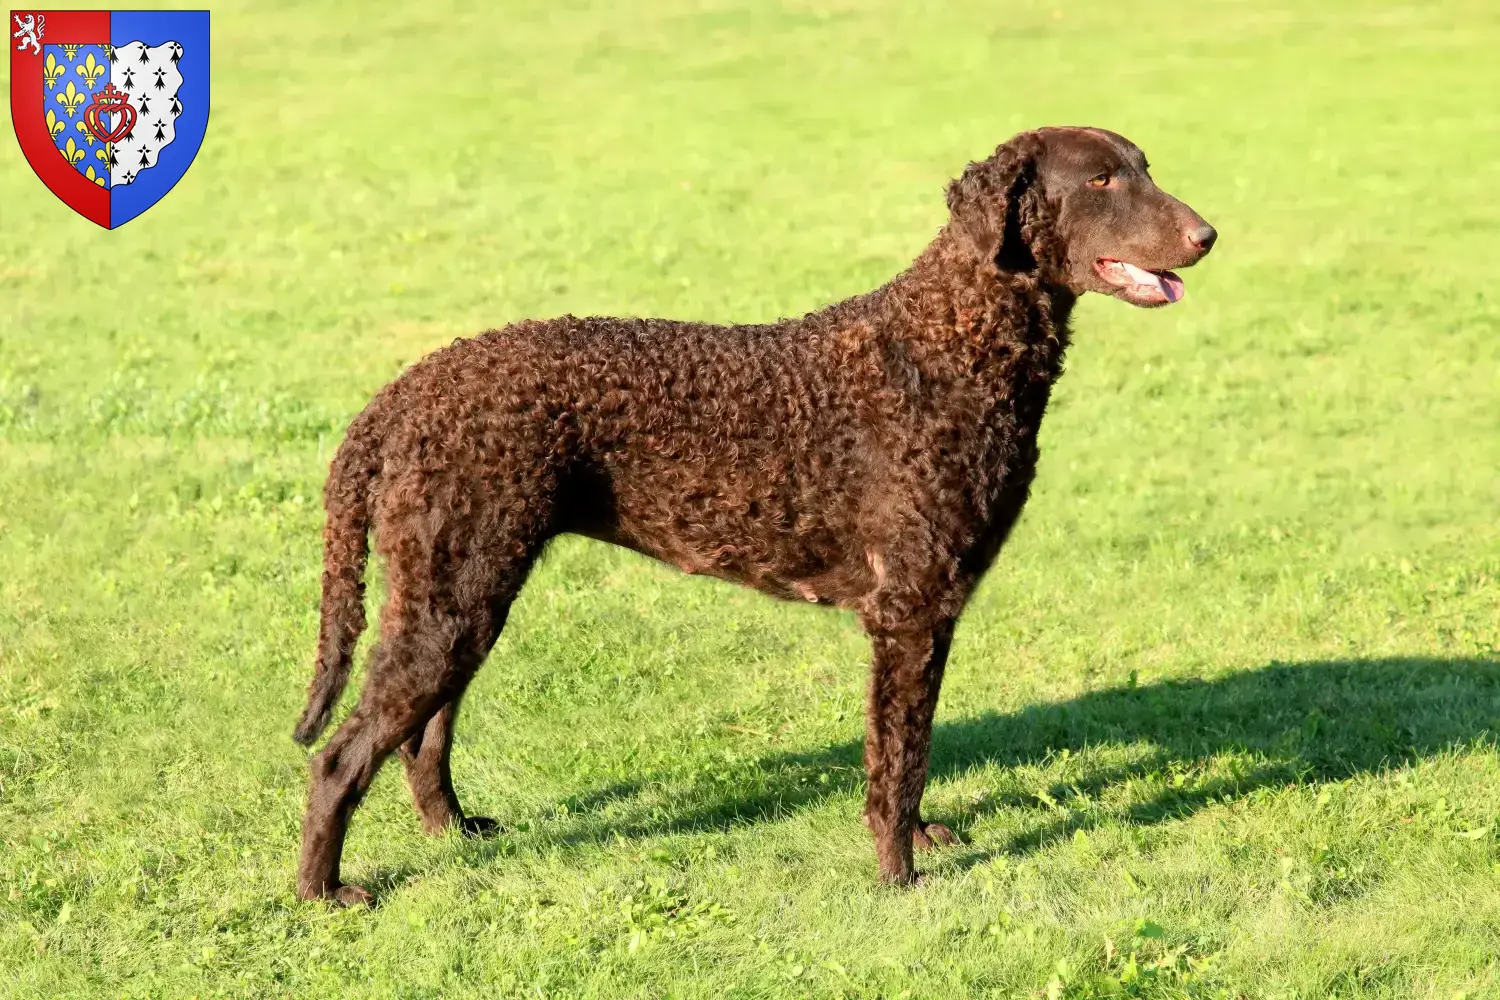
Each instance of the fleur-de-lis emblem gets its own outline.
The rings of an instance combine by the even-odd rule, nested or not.
[[[79,50],[82,47],[81,44],[70,44],[64,43],[61,46],[67,59],[70,63],[74,61]]]
[[[86,178],[101,187],[105,186],[104,176],[96,174],[93,166],[89,166],[85,174]]]
[[[77,121],[74,127],[85,139],[91,148],[96,141],[94,135],[88,128],[84,120]]]
[[[70,137],[67,141],[65,147],[61,148],[59,151],[70,164],[76,164],[85,157],[85,152],[82,148],[77,146],[74,140]]]
[[[106,143],[104,147],[94,151],[95,158],[108,167],[112,151],[113,143]]]
[[[64,91],[55,96],[56,102],[63,106],[69,118],[74,117],[78,108],[87,100],[87,93],[78,91],[73,82],[69,81]]]
[[[84,78],[89,89],[93,89],[99,78],[106,72],[106,67],[95,59],[91,52],[86,58],[85,63],[75,67],[75,73]]]
[[[54,112],[49,109],[46,113],[45,120],[50,136],[55,140],[59,133],[63,131],[66,127],[66,123],[57,118]]]
[[[55,89],[59,78],[66,72],[66,65],[57,62],[54,55],[49,52],[46,57],[43,69],[43,76],[49,90]]]

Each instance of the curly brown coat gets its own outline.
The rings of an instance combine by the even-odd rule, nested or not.
[[[366,902],[369,894],[340,880],[339,860],[349,817],[385,756],[399,751],[426,829],[488,830],[492,822],[463,816],[447,766],[457,704],[505,623],[508,610],[548,538],[569,531],[624,545],[694,573],[736,581],[774,595],[855,610],[873,642],[866,745],[867,822],[874,832],[881,877],[894,883],[913,880],[913,847],[954,839],[950,830],[919,818],[933,714],[955,621],[1025,504],[1038,460],[1037,432],[1069,341],[1069,316],[1079,293],[1098,290],[1144,306],[1175,301],[1183,286],[1166,268],[1190,265],[1208,251],[1215,234],[1191,209],[1157,189],[1136,146],[1103,130],[1059,128],[1022,133],[967,169],[948,189],[949,221],[911,267],[881,288],[795,320],[731,327],[657,320],[570,317],[518,324],[456,343],[429,356],[382,390],[350,426],[327,480],[322,619],[316,675],[295,738],[308,745],[320,735],[347,680],[353,648],[365,625],[363,580],[370,527],[388,566],[389,593],[360,704],[313,761],[297,893]]]

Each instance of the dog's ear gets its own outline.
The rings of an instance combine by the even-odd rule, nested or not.
[[[1004,270],[1031,270],[1037,266],[1030,245],[1040,212],[1040,195],[1035,186],[1038,162],[1043,150],[1041,137],[1036,132],[1024,132],[1003,144],[988,159],[970,163],[959,178],[950,183],[947,194],[951,225],[971,241],[981,257],[994,261]]]

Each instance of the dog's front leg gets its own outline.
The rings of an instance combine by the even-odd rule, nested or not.
[[[914,881],[913,842],[929,847],[933,841],[951,842],[952,834],[945,826],[924,824],[920,818],[920,805],[927,775],[933,717],[953,631],[953,621],[945,621],[934,627],[871,631],[873,653],[868,704],[865,761],[868,785],[865,820],[874,833],[881,880],[904,885]]]

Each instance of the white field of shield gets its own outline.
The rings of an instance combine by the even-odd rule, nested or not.
[[[173,56],[180,56],[183,47],[173,40],[151,48],[138,41],[115,47],[115,60],[111,67],[111,83],[127,95],[127,100],[136,111],[136,122],[130,135],[114,145],[114,162],[110,169],[111,187],[130,184],[141,171],[155,165],[162,150],[175,139],[175,122],[180,109],[176,95],[183,81]]]

